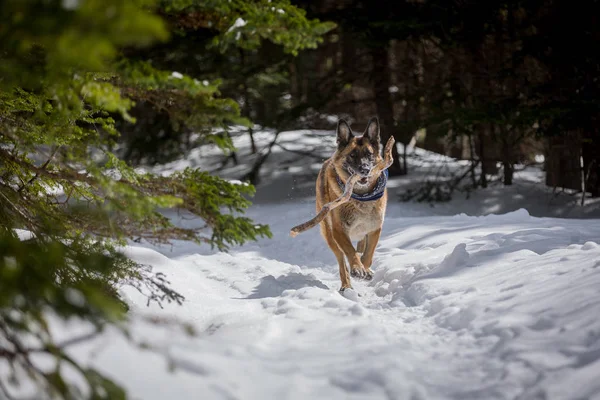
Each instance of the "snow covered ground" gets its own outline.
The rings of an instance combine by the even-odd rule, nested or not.
[[[315,228],[290,239],[289,228],[314,216],[314,177],[321,163],[318,156],[328,157],[333,141],[331,132],[303,131],[282,135],[280,144],[289,150],[308,151],[317,156],[309,164],[298,155],[274,146],[249,217],[270,225],[275,237],[244,245],[225,254],[184,242],[158,247],[135,243],[125,250],[132,258],[166,274],[173,285],[186,299],[182,306],[146,307],[146,299],[130,288],[123,291],[132,308],[134,338],[158,348],[158,354],[135,347],[113,331],[96,340],[71,348],[74,355],[98,367],[126,387],[132,399],[165,399],[503,399],[600,400],[600,225],[596,218],[597,202],[577,209],[571,196],[546,198],[547,189],[531,181],[532,174],[517,176],[517,186],[504,191],[497,187],[439,206],[391,201],[374,261],[375,278],[369,282],[352,280],[358,297],[348,299],[337,292],[340,286],[336,261]],[[220,158],[214,150],[198,149],[185,159],[163,167],[165,172],[186,166],[212,165]],[[144,315],[174,318],[192,323],[198,335],[188,336],[172,325],[152,326],[137,317]],[[237,139],[242,163],[219,171],[222,176],[237,180],[253,158],[244,156],[246,136]],[[401,190],[408,178],[391,180],[389,189],[394,196]],[[587,219],[537,217],[533,215],[576,215]],[[267,132],[256,135],[261,147],[271,138]],[[525,197],[526,188],[540,195]]]

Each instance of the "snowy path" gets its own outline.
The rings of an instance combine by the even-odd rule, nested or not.
[[[403,217],[402,204],[391,204],[374,264],[375,276],[372,282],[353,282],[360,295],[356,302],[338,295],[339,281],[336,262],[315,228],[292,239],[287,235],[290,227],[312,215],[313,207],[310,203],[253,206],[249,216],[270,224],[276,237],[247,245],[228,254],[215,253],[184,243],[168,248],[129,247],[128,252],[133,258],[166,273],[175,287],[187,298],[183,305],[148,310],[144,299],[132,291],[126,291],[134,313],[174,316],[192,322],[199,334],[190,338],[171,328],[157,328],[138,322],[133,332],[163,349],[163,357],[131,347],[117,335],[108,335],[91,345],[80,346],[73,351],[86,359],[91,348],[95,352],[90,361],[125,385],[133,398],[146,399],[576,399],[600,399],[600,234],[598,220],[567,220],[531,217],[523,210],[501,216]],[[167,373],[169,364],[177,368]]]

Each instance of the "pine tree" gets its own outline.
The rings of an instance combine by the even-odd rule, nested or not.
[[[247,126],[250,132],[254,123],[277,129],[284,113],[290,109],[288,102],[282,99],[287,89],[287,64],[301,49],[314,48],[321,42],[321,35],[332,28],[333,24],[305,18],[304,11],[291,5],[288,0],[258,1],[223,1],[188,0],[184,1],[160,1],[160,10],[174,31],[168,41],[144,48],[126,49],[129,60],[144,60],[155,68],[181,73],[207,86],[218,87],[218,91],[210,94],[221,99],[236,99],[230,105],[237,108],[239,103],[242,118],[236,118],[234,122]],[[226,139],[231,113],[221,114],[224,108],[219,106],[202,105],[201,120],[188,110],[182,108],[190,102],[174,102],[161,94],[155,97],[138,96],[138,105],[131,113],[143,123],[133,125],[119,119],[125,150],[124,156],[133,162],[165,162],[193,147],[211,140]],[[222,134],[216,137],[208,132],[218,127]],[[160,128],[150,132],[144,128],[158,124]]]
[[[90,337],[112,323],[126,330],[126,305],[119,299],[116,283],[132,284],[154,301],[183,301],[183,297],[171,288],[165,278],[127,259],[119,249],[132,238],[161,244],[174,239],[190,240],[226,251],[231,246],[271,235],[268,227],[243,216],[255,187],[232,183],[191,168],[164,177],[135,169],[114,155],[119,137],[116,119],[136,124],[131,109],[144,101],[169,114],[172,123],[196,130],[225,149],[233,148],[229,139],[210,128],[246,122],[235,100],[219,97],[219,79],[203,82],[176,71],[163,70],[148,60],[126,56],[140,49],[182,33],[164,21],[165,16],[187,10],[180,23],[209,24],[216,30],[212,44],[223,49],[234,47],[253,48],[260,40],[271,40],[292,53],[318,44],[323,26],[305,19],[303,14],[284,0],[247,2],[195,1],[156,2],[151,0],[6,0],[0,6],[0,210],[2,214],[0,234],[0,362],[12,372],[10,377],[0,377],[0,394],[10,399],[24,381],[34,382],[42,393],[58,398],[125,399],[125,391],[93,369],[85,368],[67,355],[65,347]],[[51,316],[66,319],[76,317],[94,326],[93,334],[58,343],[53,340],[48,323]],[[197,215],[205,224],[199,229],[177,227],[159,210],[174,207]],[[78,388],[63,377],[65,366],[78,372],[88,386]],[[54,367],[41,370],[33,360],[40,353],[57,360]]]

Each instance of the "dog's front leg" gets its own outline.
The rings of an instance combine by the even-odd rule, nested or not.
[[[373,260],[373,256],[381,234],[381,229],[376,230],[366,235],[365,241],[366,241],[365,249],[362,255],[361,260],[368,274],[372,276],[372,272],[370,269]]]
[[[344,253],[349,262],[351,275],[356,277],[363,278],[368,278],[372,275],[364,268],[359,255],[347,234],[339,228],[337,229],[333,228],[333,236],[338,245]]]

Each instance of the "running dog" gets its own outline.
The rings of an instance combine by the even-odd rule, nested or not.
[[[376,176],[368,176],[373,167],[382,161],[380,137],[380,127],[378,119],[375,117],[370,119],[362,136],[355,136],[347,122],[343,118],[339,120],[336,128],[337,148],[333,155],[323,163],[316,182],[316,208],[317,212],[326,204],[339,197],[343,192],[347,181],[351,175],[357,174],[361,177],[354,186],[350,200],[331,211],[320,223],[321,233],[329,247],[337,258],[341,282],[340,292],[352,287],[345,260],[349,262],[351,275],[356,278],[371,280],[373,275],[371,268],[374,252],[379,240],[387,204],[387,192],[386,187],[388,176],[387,168]],[[358,241],[356,250],[351,241]]]

